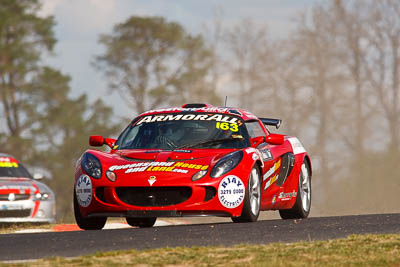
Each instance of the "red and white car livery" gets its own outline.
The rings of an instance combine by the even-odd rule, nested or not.
[[[266,126],[280,127],[281,120],[275,119],[259,118],[247,111],[238,108],[216,107],[205,104],[187,104],[179,108],[171,108],[148,111],[135,118],[120,135],[117,140],[100,136],[90,136],[89,143],[93,146],[107,145],[111,150],[107,152],[91,149],[83,153],[76,165],[74,189],[74,208],[76,221],[81,229],[102,229],[108,217],[126,217],[129,226],[152,227],[158,217],[211,215],[231,217],[234,222],[252,222],[257,220],[261,210],[279,210],[282,219],[297,218],[305,218],[309,215],[311,204],[311,163],[306,151],[297,138],[279,134],[270,133]]]
[[[55,223],[55,198],[54,194],[50,188],[44,184],[34,179],[30,173],[26,170],[20,162],[13,157],[7,154],[0,154],[0,222],[27,222],[50,223]],[[35,178],[39,179],[41,177],[37,174]]]

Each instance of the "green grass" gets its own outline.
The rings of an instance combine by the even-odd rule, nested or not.
[[[137,250],[106,252],[100,252],[93,255],[71,258],[64,258],[58,257],[22,263],[4,264],[0,266],[119,266],[127,265],[134,266],[322,266],[400,266],[400,234],[391,234],[389,235],[352,235],[345,239],[334,240],[290,243],[276,243],[265,245],[239,245],[232,247],[221,247],[217,246],[188,248],[184,247],[155,249],[138,251]]]

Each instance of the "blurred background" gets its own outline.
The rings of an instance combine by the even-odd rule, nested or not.
[[[88,146],[88,135],[101,135],[115,138],[130,120],[145,110],[194,102],[204,102],[222,106],[227,95],[228,105],[245,108],[261,117],[275,117],[284,120],[278,132],[297,136],[309,152],[313,166],[313,198],[311,216],[400,212],[400,172],[397,166],[400,156],[400,2],[396,0],[368,0],[232,1],[208,0],[201,1],[55,0],[1,0],[0,5],[0,153],[10,153],[27,165],[43,170],[57,198],[57,222],[72,221],[72,198],[75,162]]]

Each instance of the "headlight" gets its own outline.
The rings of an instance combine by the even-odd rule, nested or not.
[[[89,153],[85,153],[82,158],[81,164],[82,168],[89,176],[99,179],[102,175],[102,167],[100,162],[98,158],[95,156]]]
[[[49,194],[51,193],[43,192],[41,193],[36,193],[34,196],[34,200],[37,201],[44,201],[49,200],[51,195]]]
[[[239,150],[241,151],[236,151],[229,154],[225,156],[215,164],[210,173],[210,177],[217,178],[226,173],[230,171],[236,167],[242,159],[243,157],[243,151]]]

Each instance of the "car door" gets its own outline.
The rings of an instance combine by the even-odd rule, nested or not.
[[[285,167],[281,167],[286,164],[286,160],[290,160],[285,156],[285,148],[280,145],[276,145],[270,144],[266,142],[262,142],[255,148],[259,150],[263,162],[262,175],[262,186],[261,209],[268,209],[272,207],[275,201],[277,196],[281,190],[281,186],[278,184],[284,175],[280,175],[280,171],[285,171]],[[268,130],[260,121],[251,121],[245,123],[248,130],[249,134],[251,138],[255,138],[261,136],[267,137],[270,134]]]

